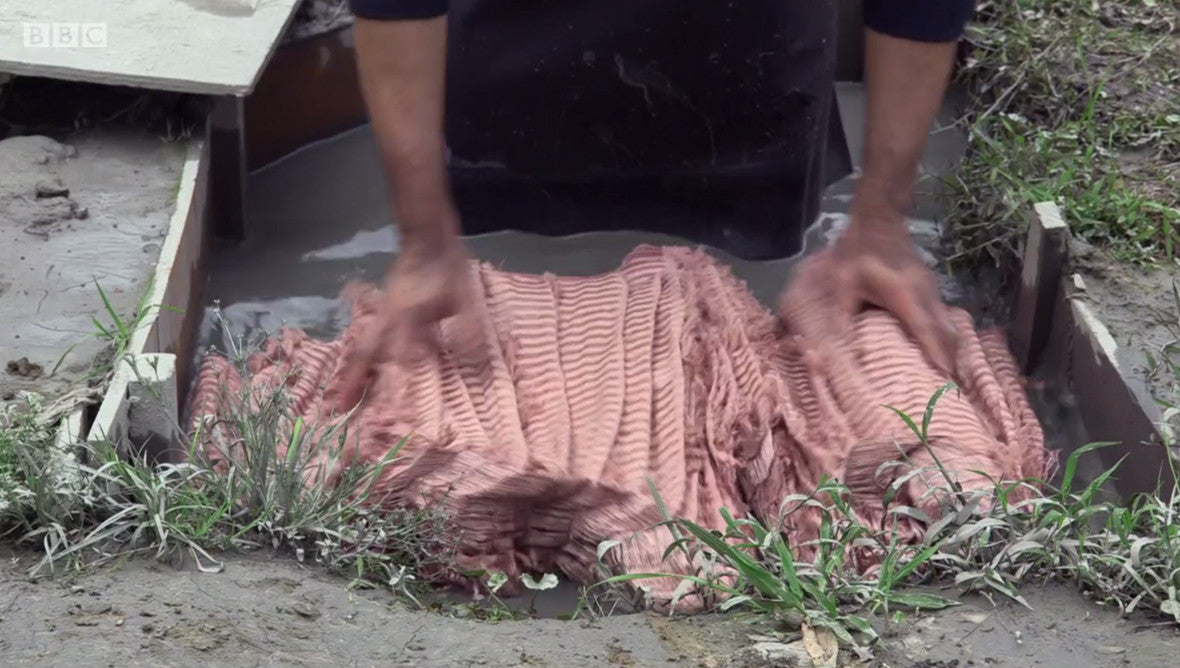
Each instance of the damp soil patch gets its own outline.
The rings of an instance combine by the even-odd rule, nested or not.
[[[51,397],[78,390],[82,402],[95,400],[111,363],[115,341],[101,335],[101,328],[117,330],[116,317],[124,323],[134,322],[155,267],[175,204],[188,141],[202,125],[205,103],[195,96],[33,77],[13,77],[0,85],[0,172],[5,175],[0,191],[0,317],[8,326],[0,336],[0,395],[7,402],[23,391],[34,391]]]
[[[0,297],[0,320],[7,324],[0,336],[0,389],[7,400],[25,390],[53,396],[82,385],[103,374],[104,351],[111,342],[97,336],[96,320],[113,328],[111,311],[124,319],[133,319],[151,278],[175,203],[176,187],[185,158],[185,145],[161,142],[156,136],[135,131],[95,129],[56,139],[43,135],[14,136],[0,141],[0,171],[6,175],[0,189]]]
[[[342,662],[428,666],[528,665],[683,666],[729,668],[805,665],[797,647],[760,636],[759,629],[727,614],[674,619],[648,613],[599,619],[480,622],[455,612],[425,615],[405,608],[378,591],[348,591],[339,580],[285,558],[241,557],[227,561],[225,572],[214,576],[138,560],[57,582],[30,583],[15,566],[24,556],[6,552],[0,597],[4,602],[0,625],[6,655],[14,662],[84,663],[97,654],[113,662],[137,663],[229,665],[280,662],[296,666]],[[1154,628],[1150,619],[1120,619],[1113,611],[1085,603],[1070,588],[1052,585],[1026,592],[1032,610],[1008,604],[994,608],[980,598],[938,615],[918,615],[895,626],[868,663],[842,656],[839,666],[945,666],[1066,665],[1151,667],[1166,665],[1180,646],[1175,633]]]

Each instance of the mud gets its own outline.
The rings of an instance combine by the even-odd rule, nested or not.
[[[772,660],[782,649],[756,645],[751,636],[767,632],[740,620],[713,615],[677,620],[646,614],[594,619],[481,622],[462,618],[459,609],[446,616],[412,611],[383,593],[347,590],[345,581],[287,559],[232,559],[221,574],[208,574],[133,561],[117,569],[60,582],[31,583],[23,580],[16,561],[5,560],[0,581],[0,651],[9,665],[244,666],[412,665],[417,666],[684,666],[713,668],[793,665]],[[1006,604],[996,609],[976,598],[938,615],[917,617],[887,631],[873,661],[862,663],[843,655],[841,665],[888,666],[1036,666],[1153,667],[1170,665],[1180,643],[1175,631],[1141,618],[1124,620],[1065,588],[1053,586],[1026,592],[1032,611]]]
[[[0,141],[0,285],[0,366],[0,392],[5,398],[20,390],[33,390],[52,395],[83,385],[95,359],[107,344],[97,338],[92,316],[112,327],[96,283],[104,291],[113,309],[127,322],[132,318],[154,268],[174,205],[175,192],[185,154],[184,143],[170,144],[143,133],[97,130],[72,137],[64,144],[45,136],[14,137]]]
[[[1173,622],[1135,616],[1122,620],[1114,612],[1082,599],[1076,591],[1060,584],[1041,587],[1031,586],[1021,593],[1032,607],[1031,611],[1011,602],[1002,602],[997,607],[978,597],[965,599],[961,607],[911,620],[886,639],[885,648],[878,653],[882,663],[892,666],[1042,666],[1055,668],[1063,666],[1111,667],[1118,666],[1162,666],[1171,664],[1180,645],[1180,637]]]
[[[1084,280],[1084,292],[1079,296],[1094,306],[1097,314],[1108,327],[1118,346],[1118,361],[1123,367],[1123,375],[1143,393],[1172,405],[1180,404],[1180,378],[1166,367],[1166,361],[1180,362],[1180,265],[1169,262],[1145,271],[1116,261],[1104,253],[1083,243],[1075,241],[1071,245],[1071,261]],[[1157,362],[1165,362],[1163,368],[1150,363],[1149,354]]]

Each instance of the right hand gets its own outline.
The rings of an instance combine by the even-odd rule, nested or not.
[[[480,329],[478,321],[476,295],[472,284],[470,263],[459,238],[452,233],[436,244],[411,243],[404,246],[387,277],[381,310],[358,334],[356,344],[349,353],[342,370],[341,401],[349,409],[361,399],[378,364],[393,362],[410,366],[424,356],[439,355],[443,348],[438,325],[445,319],[456,317],[452,339],[459,353],[469,353],[478,350]]]
[[[940,296],[935,276],[919,256],[905,223],[904,208],[896,202],[908,202],[910,193],[885,191],[877,182],[861,178],[854,200],[850,226],[832,246],[802,261],[795,275],[779,298],[779,314],[790,330],[821,349],[840,340],[858,314],[867,306],[874,306],[893,314],[922,349],[931,363],[953,378],[959,348],[958,333],[947,308]]]

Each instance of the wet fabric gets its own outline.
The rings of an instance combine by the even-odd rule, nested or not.
[[[849,483],[859,519],[878,527],[886,526],[881,492],[900,469],[879,478],[880,464],[906,457],[919,468],[938,460],[965,490],[991,490],[991,481],[1048,475],[1054,463],[1001,331],[976,332],[968,313],[953,313],[962,342],[958,360],[960,389],[941,398],[929,428],[929,451],[888,406],[899,408],[919,421],[933,393],[950,380],[930,364],[894,318],[880,311],[866,311],[827,355],[789,333],[724,267],[702,252],[678,247],[639,247],[614,272],[592,277],[515,274],[474,263],[470,273],[483,297],[478,315],[486,361],[480,365],[461,364],[452,352],[455,333],[446,322],[440,329],[444,350],[410,367],[384,363],[352,419],[341,457],[317,484],[330,484],[345,466],[381,460],[405,440],[399,460],[382,474],[378,487],[387,505],[441,504],[450,514],[460,540],[459,567],[502,571],[508,574],[558,572],[587,584],[600,577],[597,548],[606,540],[622,541],[603,556],[610,570],[628,572],[691,572],[694,567],[678,556],[663,560],[670,537],[650,485],[655,484],[669,512],[710,528],[723,528],[720,508],[780,525],[795,546],[817,535],[820,518],[814,508],[780,517],[786,495],[812,492],[825,474]],[[314,430],[337,424],[351,406],[338,405],[341,370],[354,350],[358,328],[375,315],[382,301],[376,287],[354,286],[348,293],[354,304],[353,324],[335,341],[314,340],[298,330],[284,330],[250,359],[245,375],[219,355],[206,358],[193,399],[193,419],[207,421],[202,445],[218,457],[229,451],[240,436],[216,421],[239,396],[265,397],[269,388],[286,386],[293,412]],[[913,476],[902,485],[895,503],[940,512],[926,491],[946,484],[940,472]],[[647,582],[658,602],[672,596],[676,580]],[[904,518],[894,529],[903,540],[917,541],[920,526]]]

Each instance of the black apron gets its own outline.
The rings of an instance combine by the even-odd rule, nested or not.
[[[834,99],[837,10],[836,0],[451,0],[446,129],[455,194],[467,235],[507,229],[559,235],[598,230],[631,229],[669,233],[750,259],[780,258],[799,251],[803,230],[816,219],[822,188],[849,173],[851,166]]]

